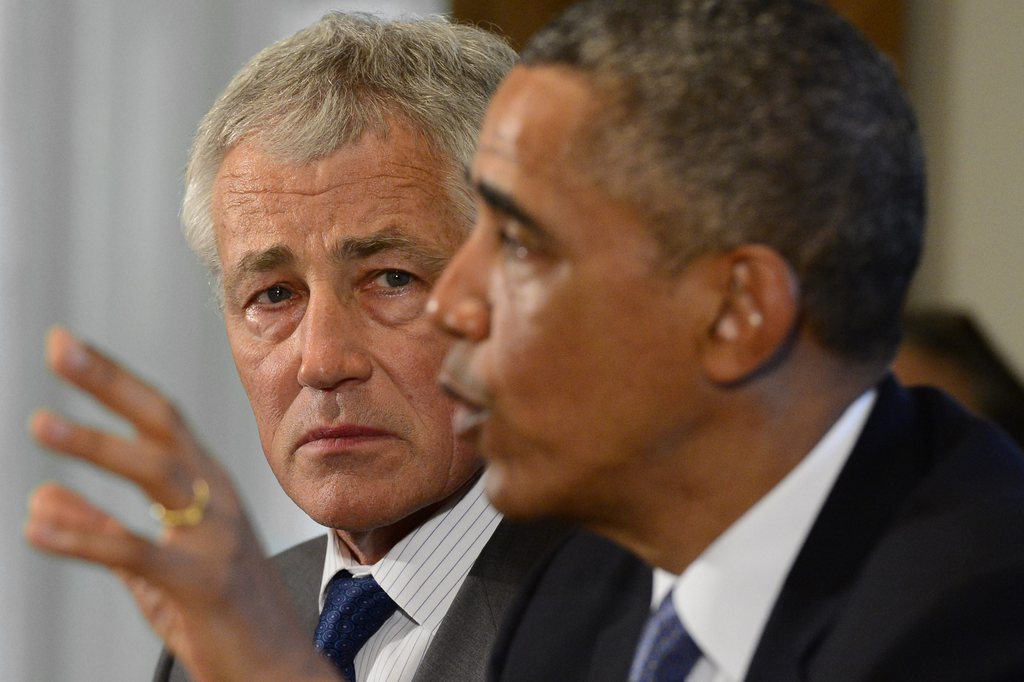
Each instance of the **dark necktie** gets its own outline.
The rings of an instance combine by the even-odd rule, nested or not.
[[[634,657],[629,676],[629,682],[684,682],[689,673],[702,656],[700,649],[686,631],[674,607],[671,591],[663,600],[659,608],[647,621]]]
[[[371,576],[354,577],[345,571],[339,571],[328,584],[324,606],[315,634],[315,647],[323,652],[338,668],[350,682],[355,682],[354,659],[359,650],[395,611],[397,606]]]

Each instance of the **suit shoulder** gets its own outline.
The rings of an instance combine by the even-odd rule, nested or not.
[[[578,530],[569,535],[541,563],[527,582],[509,613],[495,648],[489,675],[494,680],[556,679],[568,682],[572,680],[625,679],[635,644],[650,609],[652,570],[633,555],[607,540],[586,531]]]
[[[327,541],[327,535],[325,534],[304,541],[283,550],[271,556],[268,560],[276,566],[285,565],[295,562],[305,562],[309,561],[310,557],[316,557],[321,563],[326,553]]]

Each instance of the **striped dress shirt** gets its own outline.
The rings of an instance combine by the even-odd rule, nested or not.
[[[410,682],[450,606],[474,563],[501,520],[501,515],[487,502],[482,477],[456,504],[436,515],[407,535],[373,566],[363,566],[356,563],[344,544],[332,532],[328,533],[328,542],[320,594],[320,607],[322,611],[326,586],[337,571],[346,570],[356,576],[371,575],[398,606],[398,610],[364,645],[354,660],[357,682]]]

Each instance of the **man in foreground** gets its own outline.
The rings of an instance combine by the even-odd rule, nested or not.
[[[451,434],[452,404],[435,382],[448,342],[422,311],[430,288],[471,225],[473,209],[463,178],[488,98],[515,58],[502,40],[481,30],[436,20],[394,22],[335,14],[260,53],[234,78],[199,127],[189,163],[183,217],[188,242],[213,273],[238,373],[250,399],[268,462],[289,497],[330,533],[275,558],[289,594],[275,596],[274,581],[246,578],[236,564],[255,565],[260,556],[228,483],[158,394],[62,331],[50,338],[50,360],[58,373],[90,392],[138,427],[136,442],[97,434],[47,414],[35,417],[33,430],[45,444],[104,464],[133,452],[146,454],[114,469],[139,481],[159,506],[170,570],[202,614],[191,620],[167,592],[128,578],[152,623],[184,662],[216,679],[249,679],[248,665],[274,680],[285,661],[270,654],[288,628],[272,627],[258,633],[256,662],[233,660],[221,667],[205,665],[225,648],[209,631],[213,623],[260,614],[259,620],[281,622],[284,601],[293,601],[309,652],[315,643],[350,680],[479,680],[502,613],[523,575],[554,537],[554,527],[506,525],[483,496],[477,452]],[[350,639],[349,622],[370,623],[348,597],[356,592],[373,601],[375,621]],[[165,655],[155,679],[185,679],[182,668]],[[125,538],[123,528],[86,510],[100,530]],[[35,504],[44,510],[48,494],[65,500],[68,493],[45,488]],[[224,606],[231,594],[250,601],[235,612]],[[302,666],[317,667],[298,654]]]
[[[440,325],[459,339],[445,365],[442,382],[461,401],[454,423],[487,456],[487,496],[510,518],[553,516],[576,521],[632,551],[645,562],[679,575],[649,621],[629,670],[632,680],[1024,680],[1024,459],[1004,435],[933,390],[904,390],[887,371],[899,339],[899,313],[922,246],[925,170],[914,118],[890,67],[858,34],[824,5],[796,0],[671,0],[637,3],[600,0],[581,4],[535,36],[488,109],[470,176],[481,206],[474,231],[435,287],[430,306]],[[618,626],[603,617],[602,601],[613,605],[634,560],[585,534],[562,547],[531,585],[495,652],[496,679],[612,679],[605,644]],[[592,580],[586,596],[573,590],[580,575]]]

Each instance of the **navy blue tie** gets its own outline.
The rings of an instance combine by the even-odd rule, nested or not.
[[[683,682],[702,656],[701,650],[686,631],[674,607],[671,591],[663,600],[659,608],[647,621],[634,657],[629,676],[629,682]]]
[[[397,606],[371,576],[354,577],[345,571],[340,571],[331,580],[327,588],[325,603],[315,635],[315,647],[323,652],[345,676],[351,682],[355,682],[354,659],[359,650],[395,611]]]

